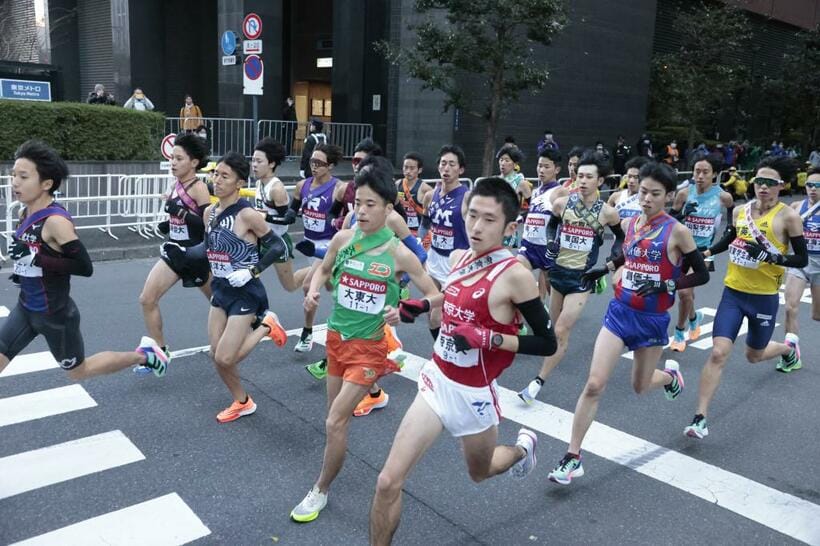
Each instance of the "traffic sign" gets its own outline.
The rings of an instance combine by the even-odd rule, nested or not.
[[[257,55],[249,55],[245,60],[243,68],[243,94],[248,95],[263,95],[264,67],[262,59]]]
[[[228,30],[223,33],[220,42],[223,54],[226,56],[231,55],[236,51],[237,45],[237,38],[236,34],[232,31]]]
[[[243,54],[247,55],[254,54],[261,54],[263,49],[263,44],[262,40],[247,40],[242,43],[243,49]]]
[[[161,153],[166,160],[170,161],[173,155],[173,151],[176,135],[175,133],[170,133],[163,138],[161,144]]]
[[[254,13],[250,13],[245,16],[243,23],[243,35],[249,40],[253,40],[258,39],[262,32],[262,22],[260,17]]]

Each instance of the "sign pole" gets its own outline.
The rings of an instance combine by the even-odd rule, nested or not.
[[[258,112],[258,105],[259,95],[252,95],[253,115],[253,119],[254,135],[253,139],[254,143],[254,147],[256,145],[256,141],[258,138],[258,129],[257,131],[259,117]]]

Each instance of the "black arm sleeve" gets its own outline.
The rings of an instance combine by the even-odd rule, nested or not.
[[[259,262],[256,267],[257,271],[260,273],[279,259],[286,255],[288,251],[285,241],[271,230],[265,235],[259,238],[261,245],[268,250],[261,257]]]
[[[41,252],[36,254],[33,260],[33,264],[51,272],[89,277],[93,274],[93,264],[82,242],[78,239],[65,243],[61,248],[63,256],[59,257],[46,255]]]
[[[625,238],[625,234],[619,222],[618,224],[609,226],[611,231],[616,236],[611,249],[610,256],[613,258],[623,253],[622,249]]]
[[[684,289],[702,285],[707,283],[709,279],[709,273],[701,253],[697,249],[683,255],[683,259],[684,269],[688,266],[692,268],[692,272],[675,280],[677,289]]]
[[[670,208],[669,213],[670,217],[671,216],[680,222],[684,221],[683,220],[682,209],[680,209]]]
[[[555,215],[551,215],[550,219],[547,225],[547,241],[550,242],[554,241],[556,237],[558,228],[561,224],[561,218]]]
[[[345,209],[346,207],[343,201],[334,200],[333,203],[328,212],[328,220],[331,221],[334,219],[347,212]]]
[[[780,256],[776,264],[792,268],[802,268],[808,266],[808,253],[806,240],[803,235],[801,235],[794,237],[790,237],[790,241],[794,254]]]
[[[518,336],[518,354],[525,354],[541,356],[548,356],[554,354],[557,348],[557,342],[549,315],[539,298],[534,298],[516,305],[529,326],[534,335]]]
[[[301,210],[302,206],[302,201],[300,197],[298,197],[294,196],[291,201],[290,205],[290,209],[294,211],[297,215]]]
[[[716,242],[708,249],[711,255],[713,256],[727,250],[732,241],[737,237],[737,232],[734,225],[728,225],[721,239]]]
[[[207,205],[204,207],[200,207],[200,210],[198,214],[189,212],[185,215],[184,220],[185,224],[195,233],[204,233],[204,221],[202,215]]]
[[[198,260],[207,259],[207,239],[206,239],[196,245],[192,246],[185,249],[185,253],[186,259],[191,260]]]
[[[266,222],[273,224],[284,225],[289,225],[294,223],[296,219],[296,212],[291,208],[286,205],[274,207],[276,211],[276,215],[266,214],[265,216]]]

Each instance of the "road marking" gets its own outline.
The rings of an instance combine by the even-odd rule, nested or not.
[[[62,387],[39,391],[11,397],[0,399],[0,427],[34,420],[97,406],[97,404],[91,397],[84,388],[79,385],[70,385]]]
[[[49,351],[40,352],[23,355],[19,355],[13,359],[4,370],[0,373],[0,377],[4,377],[34,372],[60,367]]]
[[[193,347],[170,352],[172,359],[190,356],[209,351],[209,345],[205,345],[201,346]],[[326,329],[326,324],[314,326],[313,332],[314,342],[317,338],[323,340],[319,343],[324,344]],[[286,334],[288,337],[301,335],[302,327],[294,329],[288,330],[287,329]],[[264,337],[260,342],[270,341],[270,338]]]
[[[16,543],[12,546],[44,546],[58,544],[65,546],[104,546],[115,544],[124,546],[161,545],[181,545],[209,535],[211,532],[181,498],[175,492],[151,500],[102,515]]]
[[[4,318],[8,316],[10,313],[9,309],[5,306],[0,306],[0,318]]]
[[[108,432],[9,456],[0,458],[0,500],[43,487],[146,459],[139,449],[119,430]]]
[[[803,293],[799,301],[806,304],[812,304],[811,289],[810,287],[804,289]],[[781,288],[778,293],[779,297],[779,305],[785,305],[785,289]]]

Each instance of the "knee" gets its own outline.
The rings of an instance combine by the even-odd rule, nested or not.
[[[142,307],[145,308],[155,307],[158,303],[158,299],[151,293],[145,290],[139,295],[139,302]]]
[[[679,291],[677,295],[680,301],[683,305],[693,304],[694,300],[694,293],[690,290],[685,290],[683,291]]]
[[[565,324],[561,323],[557,323],[554,330],[558,343],[562,345],[566,345],[568,341],[569,334],[569,330]]]
[[[785,303],[785,310],[786,314],[791,315],[796,315],[799,311],[799,301],[796,302],[787,300]]]
[[[77,382],[82,380],[86,378],[85,369],[84,363],[76,367],[68,370],[67,374],[70,380]]]
[[[233,366],[235,362],[235,359],[233,355],[229,355],[221,351],[211,351],[213,355],[213,360],[216,366],[223,368],[229,368]]]
[[[648,391],[651,383],[649,383],[637,378],[632,380],[632,386],[635,393],[640,395]]]
[[[345,434],[347,429],[348,419],[337,417],[338,416],[329,415],[325,423],[326,429],[327,436]]]
[[[814,307],[812,311],[812,319],[815,321],[820,321],[820,306],[816,307]]]
[[[393,496],[400,492],[403,485],[403,481],[396,477],[386,470],[382,470],[377,479],[377,493],[385,495]]]
[[[476,483],[479,483],[485,480],[489,477],[487,469],[483,468],[480,469],[471,467],[468,470],[469,475],[471,480]]]
[[[588,398],[599,398],[604,391],[606,387],[606,383],[598,378],[589,378],[584,388],[583,395]]]
[[[764,351],[762,350],[752,349],[746,346],[746,350],[745,354],[746,358],[749,363],[758,363],[764,360]]]
[[[710,356],[709,363],[710,365],[715,366],[722,368],[730,355],[731,349],[731,345],[727,348],[720,346],[721,347],[714,346]],[[747,355],[748,353],[748,347],[747,349]]]

